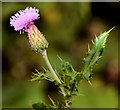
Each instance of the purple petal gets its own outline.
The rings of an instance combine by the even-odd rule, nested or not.
[[[15,30],[18,31],[24,28],[25,27],[31,22],[35,20],[40,18],[38,13],[39,11],[39,9],[35,9],[35,6],[34,8],[30,7],[28,7],[24,10],[21,10],[13,16],[11,16],[10,21],[10,25],[13,26],[14,26]]]

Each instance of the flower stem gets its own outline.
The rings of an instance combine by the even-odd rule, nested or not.
[[[46,49],[42,54],[43,58],[45,61],[51,73],[55,79],[56,80],[61,84],[61,81],[60,80],[53,69],[51,65],[47,56],[47,54]],[[61,90],[64,96],[66,95],[66,93],[64,89],[64,88],[61,87]]]

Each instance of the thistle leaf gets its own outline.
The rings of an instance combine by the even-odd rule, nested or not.
[[[67,94],[65,98],[66,100],[73,96],[77,95],[78,91],[78,85],[79,83],[83,78],[81,73],[74,70],[74,69],[70,63],[63,60],[60,61],[62,61],[61,66],[61,73],[60,71],[59,76],[62,82],[61,86],[65,88],[64,89],[70,94]]]
[[[37,73],[34,73],[32,77],[31,81],[39,81],[43,79],[53,82],[57,85],[59,85],[58,81],[56,81],[49,70],[46,70],[45,73],[40,73],[42,72],[37,71]]]
[[[70,75],[71,77],[75,75],[76,73],[76,71],[75,71],[70,63],[63,60],[62,63],[61,68],[62,70],[61,71],[67,75]]]
[[[83,76],[86,80],[90,80],[91,77],[93,73],[92,72],[93,67],[101,57],[104,49],[105,48],[105,44],[110,31],[111,31],[116,27],[114,27],[108,31],[101,34],[97,37],[95,39],[93,43],[93,48],[90,50],[88,52],[86,56],[86,59],[85,57],[83,61],[84,63],[84,64],[82,72]]]
[[[62,59],[61,68],[61,73],[60,71],[59,76],[63,83],[64,84],[68,86],[69,85],[71,80],[73,80],[73,79],[77,72],[75,71],[70,63],[63,60]]]

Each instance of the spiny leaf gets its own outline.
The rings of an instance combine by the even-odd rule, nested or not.
[[[94,66],[101,57],[102,54],[105,47],[105,44],[110,31],[111,31],[115,28],[114,27],[108,31],[101,34],[97,37],[95,39],[93,43],[93,48],[90,50],[88,52],[86,56],[86,59],[85,57],[83,61],[84,63],[84,64],[82,72],[83,75],[86,80],[90,80],[92,73],[93,66]]]
[[[61,71],[59,75],[60,78],[62,82],[63,83],[59,86],[63,87],[64,87],[64,88],[68,94],[68,96],[67,94],[65,100],[66,98],[66,100],[75,95],[77,95],[78,91],[78,85],[81,80],[82,78],[83,80],[82,74],[81,73],[74,70],[72,66],[69,62],[65,61],[60,58],[61,62],[62,62],[61,65]]]
[[[59,85],[59,84],[54,78],[48,69],[47,71],[46,69],[45,73],[42,73],[38,71],[36,72],[38,73],[34,73],[32,77],[31,81],[39,81],[43,79],[53,82],[57,85]]]
[[[62,72],[63,72],[68,75],[74,75],[76,73],[72,66],[69,62],[63,61],[62,60],[62,65],[61,66]]]
[[[75,71],[70,63],[65,61],[61,59],[61,72],[59,72],[59,78],[61,79],[62,83],[67,85],[67,87],[70,83],[70,82],[76,74],[78,72]]]

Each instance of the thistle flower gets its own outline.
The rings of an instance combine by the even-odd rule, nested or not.
[[[39,52],[41,53],[48,48],[48,43],[44,36],[43,35],[34,24],[34,20],[38,19],[40,18],[38,13],[39,11],[40,10],[31,7],[27,7],[25,10],[21,10],[13,16],[10,19],[10,26],[14,26],[15,31],[20,31],[20,35],[22,30],[22,32],[27,32],[28,34],[29,43],[33,51],[34,50],[35,52]]]

